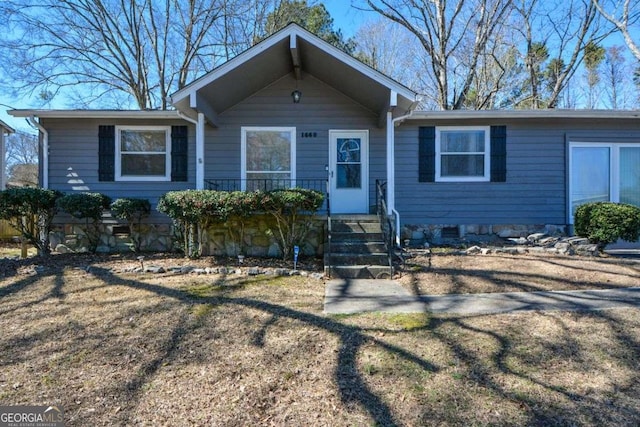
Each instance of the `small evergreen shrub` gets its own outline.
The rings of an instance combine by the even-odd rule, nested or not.
[[[84,219],[85,222],[82,228],[88,240],[90,252],[95,252],[98,246],[100,234],[99,225],[104,210],[109,208],[111,201],[109,197],[100,193],[72,193],[65,195],[57,200],[57,204],[60,209],[77,219]]]
[[[187,257],[199,257],[202,253],[202,232],[214,223],[223,224],[241,252],[244,240],[244,226],[246,219],[257,213],[272,214],[276,221],[276,226],[270,231],[278,243],[284,257],[289,257],[294,245],[301,244],[308,233],[311,218],[301,219],[303,213],[314,214],[323,203],[323,194],[314,190],[291,189],[289,190],[275,190],[268,192],[225,192],[209,190],[190,190],[170,192],[162,196],[156,209],[172,218],[176,227],[177,234],[182,239],[179,243]]]
[[[303,244],[311,228],[313,216],[322,205],[324,198],[322,193],[314,190],[295,188],[293,189],[274,190],[265,194],[262,203],[265,212],[273,216],[275,220],[275,226],[268,231],[274,236],[282,254],[283,259],[290,259],[294,246]]]
[[[637,241],[640,236],[640,208],[632,205],[607,202],[595,202],[582,205],[577,208],[574,217],[574,228],[577,235],[588,238],[593,243],[598,245],[599,250],[603,250],[606,245],[615,242],[619,239],[630,241]]]
[[[57,206],[56,202],[63,194],[57,191],[38,188],[12,188],[0,192],[0,218],[8,221],[16,230],[20,231],[22,238],[26,240],[37,249],[38,255],[45,256],[50,253],[49,240],[49,234],[52,220],[57,212]]]
[[[177,234],[181,240],[177,244],[188,258],[198,258],[202,253],[202,232],[213,222],[224,222],[229,217],[229,193],[207,190],[185,190],[169,192],[163,195],[158,202],[157,210],[167,215],[173,220]]]
[[[131,232],[130,236],[133,243],[135,252],[139,252],[141,249],[141,224],[143,219],[149,216],[151,210],[151,206],[149,201],[145,199],[129,198],[121,198],[114,201],[111,205],[111,213],[117,218],[126,221],[129,227]]]

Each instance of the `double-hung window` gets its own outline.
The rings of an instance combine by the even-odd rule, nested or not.
[[[289,188],[295,186],[295,166],[296,132],[294,127],[242,127],[241,165],[242,171],[242,189],[247,191],[264,190],[270,190],[276,188]]]
[[[490,127],[436,127],[436,135],[435,152],[436,156],[435,173],[436,181],[446,182],[473,181],[490,181]]]
[[[121,181],[171,181],[171,127],[165,126],[116,126],[115,133],[116,148],[115,153],[115,179]]]

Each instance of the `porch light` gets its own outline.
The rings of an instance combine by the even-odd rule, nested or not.
[[[302,96],[302,92],[297,89],[291,93],[291,95],[294,103],[296,104],[300,102]]]

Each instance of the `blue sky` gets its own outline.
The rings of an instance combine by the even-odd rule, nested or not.
[[[351,0],[324,0],[319,3],[323,3],[333,19],[335,27],[342,30],[344,36],[349,37],[353,36],[362,22],[372,18],[374,13],[361,11],[351,7]]]

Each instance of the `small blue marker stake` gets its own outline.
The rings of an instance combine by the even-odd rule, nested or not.
[[[299,252],[299,246],[294,246],[294,271],[297,270],[297,264]]]

